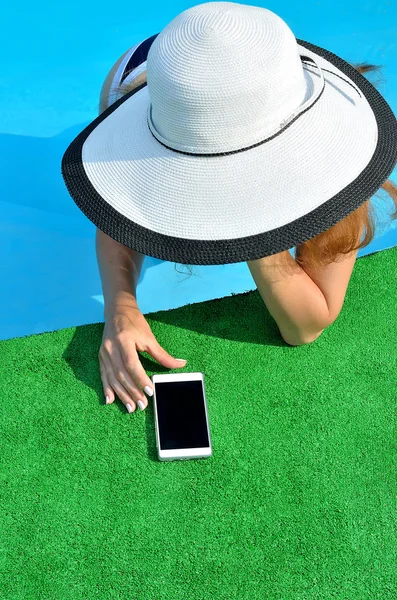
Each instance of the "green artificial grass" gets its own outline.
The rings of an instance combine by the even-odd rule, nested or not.
[[[396,430],[397,318],[397,247],[357,259],[342,311],[336,322],[312,344],[296,347],[286,345],[257,290],[237,295],[145,315],[159,343],[172,355],[188,359],[186,368],[169,370],[140,352],[141,361],[149,377],[154,373],[204,371],[213,454],[212,458],[161,463],[157,458],[152,399],[146,411],[129,414],[118,399],[108,407],[104,405],[98,358],[104,323],[84,326],[0,342],[1,419],[0,522],[0,596],[2,600],[76,599],[181,600],[329,600],[395,600],[397,596]]]

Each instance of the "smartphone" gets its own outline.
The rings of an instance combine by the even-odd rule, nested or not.
[[[153,398],[157,449],[159,460],[163,461],[172,460],[184,460],[198,458],[206,458],[212,456],[212,452],[204,382],[204,375],[201,371],[191,373],[157,374],[151,376],[154,391]]]

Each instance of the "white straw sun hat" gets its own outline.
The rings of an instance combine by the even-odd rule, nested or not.
[[[128,247],[149,256],[185,264],[215,265],[253,260],[289,249],[330,228],[370,198],[388,178],[397,163],[397,121],[390,107],[373,85],[360,73],[337,55],[296,37],[286,23],[275,13],[260,7],[228,2],[210,2],[194,6],[176,16],[154,39],[147,57],[147,82],[113,103],[75,138],[62,157],[62,173],[69,192],[83,213],[103,232]]]

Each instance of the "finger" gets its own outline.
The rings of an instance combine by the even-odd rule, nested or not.
[[[111,387],[112,391],[113,401],[114,399],[114,393],[116,393],[122,403],[127,408],[128,412],[134,412],[136,408],[135,402],[127,391],[122,384],[118,381],[113,369],[112,362],[106,357],[102,357],[102,368],[109,386]],[[131,408],[131,410],[128,410],[127,403]]]
[[[146,407],[147,403],[145,394],[141,390],[138,385],[129,372],[125,364],[121,353],[123,347],[121,343],[120,348],[116,347],[112,348],[112,353],[110,357],[110,361],[112,365],[114,374],[123,387],[131,397],[135,403],[142,402],[144,407]],[[142,406],[139,407],[143,410]]]
[[[171,356],[158,342],[154,336],[153,339],[147,344],[146,348],[146,352],[150,354],[160,364],[169,368],[181,368],[185,366],[187,362],[186,360],[181,361]]]
[[[133,410],[131,412],[135,411],[136,407],[136,402],[141,399],[140,395],[143,395],[139,388],[132,383],[126,381],[126,377],[119,365],[121,358],[118,362],[114,359],[114,355],[118,353],[113,348],[112,356],[116,363],[116,367],[108,355],[103,356],[103,362],[108,382],[124,405],[130,404]]]
[[[108,404],[113,403],[114,399],[115,399],[114,392],[109,384],[105,368],[103,364],[102,359],[103,358],[99,357],[99,363],[101,378],[102,380],[104,397],[108,399]]]
[[[134,382],[149,396],[153,396],[153,384],[142,365],[138,354],[135,347],[135,344],[130,341],[124,341],[120,347],[120,352],[126,369],[130,374]],[[145,396],[143,400],[145,408],[148,403]]]
[[[130,412],[134,412],[136,408],[136,405],[134,401],[122,385],[117,379],[115,375],[107,371],[108,375],[108,379],[111,386],[118,397],[122,403],[126,408]],[[130,411],[127,406],[127,404],[131,409]]]

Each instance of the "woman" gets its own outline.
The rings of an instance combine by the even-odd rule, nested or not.
[[[336,140],[343,135],[342,131],[337,131],[343,116],[348,117],[341,130],[356,117],[354,112],[349,112],[360,106],[360,99],[367,94],[366,99],[375,98],[373,89],[367,88],[360,78],[356,81],[350,70],[342,60],[319,48],[297,40],[310,51],[299,53],[306,79],[314,66],[314,75],[311,81],[311,95],[306,102],[302,102],[302,88],[306,93],[306,85],[301,72],[296,65],[296,42],[286,24],[272,12],[262,8],[245,6],[232,3],[221,3],[222,7],[217,7],[215,2],[193,7],[180,14],[162,32],[140,42],[125,52],[114,65],[106,77],[101,90],[99,112],[105,112],[107,121],[111,114],[109,107],[116,108],[115,112],[124,110],[133,99],[132,90],[136,93],[146,90],[146,64],[149,50],[159,35],[161,42],[154,45],[155,50],[150,57],[152,61],[151,99],[158,116],[151,121],[151,132],[159,144],[156,149],[162,145],[176,154],[168,154],[170,160],[185,155],[200,154],[199,143],[206,138],[210,139],[210,129],[200,136],[195,137],[196,132],[191,119],[192,114],[197,119],[193,109],[197,104],[197,87],[191,86],[195,71],[191,65],[191,48],[195,46],[198,57],[196,66],[197,72],[206,60],[218,61],[218,70],[215,75],[215,81],[224,76],[222,91],[230,86],[233,93],[233,78],[243,74],[242,64],[248,65],[247,61],[250,56],[243,56],[243,50],[237,50],[238,43],[242,41],[242,48],[246,48],[246,37],[262,27],[262,32],[268,32],[274,47],[273,63],[265,55],[265,63],[261,62],[261,54],[251,54],[251,62],[257,62],[257,68],[268,69],[267,75],[261,97],[266,99],[266,94],[275,116],[272,128],[266,124],[267,137],[259,136],[260,143],[255,137],[256,129],[251,132],[250,145],[247,142],[228,147],[226,152],[212,153],[214,161],[218,156],[233,155],[237,156],[236,152],[250,151],[277,138],[277,143],[282,144],[281,139],[286,140],[295,127],[295,135],[298,140],[298,126],[302,137],[293,157],[294,161],[300,158],[302,162],[297,170],[299,175],[308,162],[303,159],[305,143],[320,144],[322,137],[327,130],[331,140]],[[392,140],[395,132],[395,119],[388,112],[388,116],[392,123],[390,133],[386,128],[377,130],[370,111],[361,116],[364,131],[369,132],[372,126],[373,139],[378,134],[380,139],[388,139],[388,146],[381,152],[378,145],[373,144],[373,155],[368,153],[368,158],[358,158],[358,154],[350,153],[346,160],[352,160],[350,183],[363,186],[368,180],[368,163],[373,164],[368,159],[377,157],[376,169],[369,173],[381,185],[368,184],[366,189],[372,191],[363,199],[363,189],[352,187],[351,197],[345,198],[344,216],[338,218],[332,211],[339,209],[337,192],[344,187],[339,182],[333,187],[327,178],[320,186],[329,187],[329,194],[323,197],[329,200],[327,213],[315,212],[314,207],[319,211],[328,203],[320,204],[307,200],[305,219],[316,213],[323,220],[319,226],[315,221],[314,228],[321,233],[309,235],[306,228],[306,222],[302,220],[302,230],[292,229],[293,235],[286,227],[290,225],[296,227],[300,220],[293,211],[294,207],[292,200],[286,209],[281,208],[281,199],[277,205],[273,200],[268,208],[269,212],[274,209],[275,222],[281,223],[282,210],[291,210],[290,217],[286,219],[284,228],[280,228],[288,237],[281,240],[275,236],[270,243],[272,233],[279,229],[269,227],[260,239],[265,250],[260,253],[242,245],[240,254],[230,245],[231,255],[224,258],[223,262],[238,262],[244,256],[259,254],[260,258],[248,259],[247,263],[263,300],[279,326],[280,332],[286,343],[295,346],[311,342],[318,338],[324,329],[334,322],[340,312],[359,248],[367,246],[374,237],[374,220],[375,214],[370,204],[370,196],[380,187],[387,191],[397,207],[397,187],[389,180],[385,180],[395,164],[396,148]],[[139,229],[135,230],[136,238],[128,238],[130,247],[114,238],[124,239],[125,222],[129,227],[134,220],[129,216],[127,221],[119,220],[119,230],[108,229],[112,236],[104,233],[103,229],[107,229],[107,222],[98,220],[99,211],[95,207],[95,202],[101,203],[106,194],[111,195],[104,181],[92,170],[89,174],[90,181],[86,186],[85,193],[92,194],[94,204],[90,207],[85,206],[82,192],[78,189],[79,182],[85,180],[86,175],[79,166],[79,178],[76,184],[73,164],[68,175],[64,166],[64,177],[74,199],[94,223],[101,223],[101,229],[97,229],[96,247],[105,300],[105,324],[102,343],[99,354],[100,370],[107,403],[113,402],[116,393],[129,412],[134,412],[137,403],[142,410],[148,405],[143,389],[148,395],[152,395],[151,382],[140,362],[137,352],[148,352],[161,364],[169,368],[185,366],[186,362],[171,356],[157,342],[146,320],[138,307],[136,299],[136,288],[145,254],[134,249],[130,246],[138,245]],[[184,143],[190,134],[191,141],[198,140],[197,152],[186,152],[190,147],[181,143],[179,147],[173,147],[173,141],[168,141],[165,131],[174,131],[177,138],[179,122],[184,122],[181,136]],[[309,125],[304,126],[302,117],[307,111],[314,121],[315,110],[320,110],[321,102],[327,119],[319,119],[318,123],[325,128],[323,132],[317,124],[318,131],[313,127],[314,135],[307,131]],[[202,107],[204,113],[208,103],[224,100],[221,93],[211,96],[214,80],[209,72],[208,77],[200,81],[207,94]],[[257,98],[248,97],[252,102],[251,112],[243,104],[249,105],[247,99],[243,98],[239,106],[239,97],[235,95],[236,109],[230,109],[230,120],[240,107],[241,119],[247,114],[254,115],[257,107]],[[96,158],[95,151],[92,159],[85,158],[85,168],[88,172],[90,165],[102,161],[102,165],[122,164],[128,161],[128,147],[133,137],[131,133],[124,141],[126,159],[117,163],[115,157],[107,162]],[[165,246],[161,251],[157,249],[157,242],[153,236],[153,244],[147,253],[169,260],[170,256],[183,256],[175,250],[175,255]],[[213,257],[207,253],[201,261],[197,250],[197,255],[191,254],[196,264],[221,264],[220,255]],[[303,180],[303,173],[301,178],[290,177],[287,198],[293,199]],[[313,157],[313,166],[309,166],[307,178],[317,170],[322,174],[330,163],[323,163],[320,169],[320,156],[326,152],[322,148],[316,163]],[[268,166],[268,174],[263,180],[269,182],[274,173],[281,191],[283,188],[283,181],[279,174],[283,170]],[[275,251],[276,246],[286,247],[286,239],[294,241],[296,250],[295,261],[287,250]],[[221,105],[211,114],[216,116],[226,114],[232,98],[226,95],[227,104]],[[170,57],[165,51],[176,39],[179,45],[175,56]],[[330,94],[327,101],[325,91],[329,94],[338,87],[338,83],[345,86],[339,95],[332,100]],[[355,67],[360,74],[378,68],[365,64]],[[288,150],[295,139],[291,138],[289,142],[284,141],[284,146],[280,145],[279,156]],[[101,121],[97,120],[96,128],[90,129],[88,135],[99,135]],[[101,208],[108,210],[108,219],[120,219],[118,213],[115,217],[106,203]],[[107,180],[119,184],[118,174],[115,170]],[[132,111],[129,118],[125,117],[124,125],[127,129],[135,117]],[[172,129],[167,119],[174,109],[176,114]],[[225,70],[230,69],[230,78],[225,74],[220,57],[224,51]],[[156,118],[159,123],[162,117],[164,125],[162,133],[156,130]],[[382,99],[377,117],[388,108]],[[179,81],[172,78],[179,69],[183,85],[179,86]],[[290,81],[300,81],[301,90],[296,82],[296,90],[288,87]],[[319,64],[314,58],[322,60],[321,79],[317,76]],[[252,70],[247,82],[256,81],[256,71]],[[247,127],[240,126],[239,130],[240,140],[246,132]],[[330,159],[342,152],[342,146],[337,150],[335,144],[334,155],[330,154]],[[211,239],[207,245],[215,250],[219,247]],[[280,123],[279,114],[285,109],[286,119]],[[263,52],[269,52],[264,33]],[[189,104],[185,97],[186,90],[192,93]],[[178,108],[185,103],[185,113],[177,113]],[[215,119],[212,126],[214,131],[221,119]],[[239,89],[250,92],[250,86],[243,87],[244,81]],[[268,114],[261,107],[258,118]],[[340,176],[340,169],[335,168],[335,180]],[[268,91],[271,85],[278,90],[272,94]],[[255,219],[252,215],[252,220],[249,224],[254,231]],[[112,133],[108,134],[109,145],[113,144]],[[245,244],[243,225],[241,225],[241,238]],[[352,125],[352,136],[360,125]],[[287,69],[297,69],[295,74],[288,74]],[[230,46],[228,36],[236,35]],[[234,52],[233,59],[230,66],[228,57]],[[181,235],[174,238],[179,242],[184,241]],[[214,239],[228,238],[227,233]],[[225,140],[229,131],[225,126],[224,130]],[[306,200],[300,199],[299,210]],[[123,213],[122,203],[116,210]],[[273,150],[268,157],[278,156]],[[273,65],[277,59],[279,72]],[[210,112],[206,111],[206,118],[210,121]],[[114,154],[118,152],[116,139]],[[235,163],[231,163],[230,177]],[[120,192],[121,197],[125,197],[125,190]],[[257,162],[265,168],[266,162]],[[162,79],[164,73],[166,77],[166,85]],[[257,41],[252,39],[252,49]],[[245,172],[240,166],[242,178]],[[207,211],[211,211],[211,205],[207,205]],[[190,250],[193,244],[184,246]],[[245,155],[252,159],[255,154]],[[183,71],[183,60],[187,61]],[[329,77],[325,84],[324,75]],[[150,223],[143,225],[150,229]],[[145,242],[139,242],[142,249]],[[280,76],[285,69],[285,77]],[[240,203],[245,198],[241,194]],[[152,159],[153,152],[147,155]],[[240,58],[242,63],[236,67]],[[157,72],[155,60],[159,65]],[[397,218],[397,212],[391,218]],[[352,164],[357,159],[357,166]],[[208,18],[213,19],[209,25]],[[314,48],[318,55],[312,53]],[[358,194],[353,201],[354,193]],[[245,217],[242,211],[242,222]],[[133,180],[134,185],[139,178]],[[74,162],[69,158],[70,165]],[[201,36],[198,42],[196,36]],[[322,189],[319,185],[319,195]],[[280,47],[276,48],[279,40]],[[240,33],[236,25],[241,28]],[[94,140],[90,145],[94,147]],[[151,178],[147,178],[148,185]],[[126,216],[129,209],[125,209]]]

